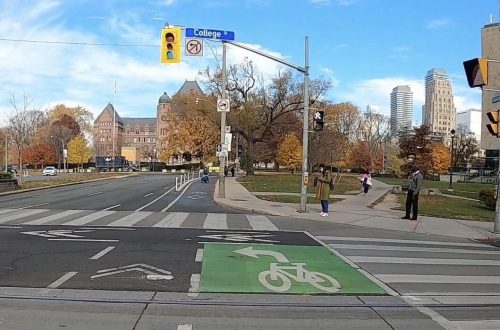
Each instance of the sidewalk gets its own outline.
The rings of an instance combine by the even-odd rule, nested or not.
[[[496,238],[500,236],[493,233],[493,222],[469,221],[422,216],[416,221],[400,219],[404,212],[371,208],[367,207],[387,193],[392,187],[379,181],[374,180],[374,187],[366,198],[363,194],[351,195],[333,195],[333,197],[344,198],[344,200],[330,205],[329,217],[320,217],[321,208],[319,204],[307,204],[307,210],[303,213],[298,212],[300,204],[271,202],[259,199],[245,188],[232,177],[226,177],[225,198],[217,198],[218,186],[217,182],[213,200],[218,204],[247,211],[273,215],[343,224],[420,233],[471,239],[481,239]]]

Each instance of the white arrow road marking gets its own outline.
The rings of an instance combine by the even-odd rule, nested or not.
[[[174,276],[172,276],[170,271],[164,270],[150,265],[144,264],[134,264],[115,268],[100,270],[98,270],[96,275],[91,276],[91,279],[108,276],[131,271],[136,271],[144,273],[147,275],[163,275],[161,279],[170,280],[174,278]]]
[[[274,257],[278,262],[286,263],[290,261],[286,258],[286,256],[279,252],[267,250],[254,250],[251,246],[245,248],[233,251],[233,252],[247,256],[254,258],[259,258],[259,255],[265,255]]]
[[[48,231],[36,231],[22,232],[20,233],[25,234],[43,237],[50,238],[64,237],[71,238],[84,238],[84,236],[72,234],[75,233],[85,233],[94,231],[92,230],[75,230],[77,231],[69,230],[50,230]]]
[[[273,237],[276,235],[266,234],[233,234],[229,233],[227,234],[218,234],[206,235],[196,236],[199,238],[213,239],[220,240],[239,242],[249,242],[253,241],[269,243],[276,243],[280,241],[274,241],[276,240],[264,239],[268,237]]]

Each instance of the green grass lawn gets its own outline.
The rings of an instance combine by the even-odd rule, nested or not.
[[[423,180],[423,188],[436,188],[440,190],[443,194],[447,194],[477,199],[481,190],[488,189],[492,189],[494,185],[483,183],[472,183],[454,182],[453,187],[454,191],[448,191],[449,182],[441,181],[433,181]],[[408,179],[402,179],[382,177],[373,178],[380,181],[391,185],[395,185],[408,186]]]
[[[258,174],[251,176],[240,177],[238,180],[245,188],[252,192],[280,192],[301,193],[301,174],[277,173],[262,174]],[[350,191],[360,191],[361,185],[358,176],[343,175],[338,183],[336,183],[335,188],[331,194],[344,194]],[[317,187],[313,187],[314,177],[310,175],[309,179],[308,190],[307,188],[308,193],[316,193]]]
[[[420,196],[419,213],[425,215],[439,217],[481,221],[494,221],[494,212],[488,209],[479,202],[470,200],[458,199],[442,196]],[[301,174],[277,173],[263,173],[252,176],[241,177],[237,179],[251,192],[283,192],[300,193],[300,188]],[[437,188],[444,193],[457,195],[472,198],[478,198],[479,191],[492,187],[491,185],[478,183],[453,183],[454,192],[447,192],[448,182],[424,181],[424,187],[431,188]],[[361,187],[358,175],[346,175],[344,174],[332,193],[337,195],[346,194],[350,192],[360,192]],[[262,195],[258,198],[271,201],[287,203],[300,203],[300,196],[296,196],[282,195],[278,196],[272,195]],[[407,185],[407,179],[398,179],[377,177],[376,179],[391,185]],[[309,182],[308,189],[308,193],[316,193],[316,187],[313,187],[313,177],[311,176]],[[402,195],[398,198],[401,205],[400,210],[403,210],[406,196]],[[308,201],[312,203],[320,203],[315,197],[308,197]],[[331,199],[330,202],[334,202],[339,201],[339,199]]]
[[[494,211],[488,209],[479,202],[467,200],[446,197],[444,196],[419,196],[419,215],[424,215],[447,218],[461,219],[465,220],[486,221],[490,222],[494,221]],[[404,206],[406,199],[406,195],[400,195],[398,200],[401,204],[400,210],[404,210]]]

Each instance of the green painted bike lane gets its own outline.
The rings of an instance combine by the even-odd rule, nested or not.
[[[380,295],[387,294],[384,290],[368,278],[323,246],[270,245],[266,244],[214,244],[206,243],[204,248],[200,287],[200,292],[225,293],[273,293],[296,294]]]

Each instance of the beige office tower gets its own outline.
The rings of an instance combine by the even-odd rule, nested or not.
[[[494,150],[495,156],[498,155],[497,151],[500,147],[500,140],[490,134],[486,128],[489,121],[485,113],[499,109],[500,109],[500,103],[494,104],[492,102],[492,97],[500,93],[500,63],[488,62],[488,85],[483,86],[482,97],[482,114],[481,137],[481,148],[486,150],[486,156],[494,157],[490,154],[489,150]],[[500,60],[500,27],[499,23],[485,25],[482,29],[481,33],[482,49],[482,53],[481,57],[492,60]]]
[[[427,72],[425,80],[425,106],[423,107],[424,115],[423,113],[424,124],[430,127],[431,132],[445,135],[450,135],[451,129],[456,129],[456,110],[454,106],[452,88],[451,83],[445,70],[438,68],[434,68]]]

